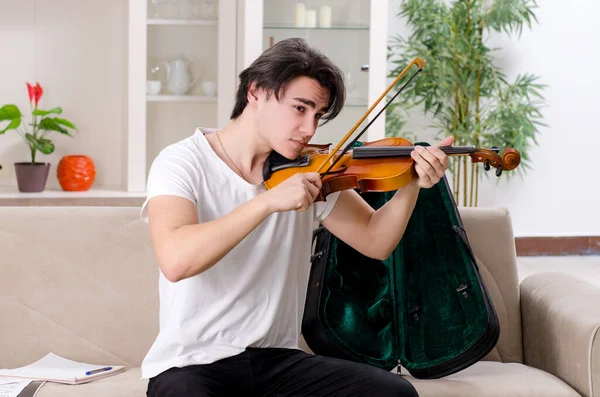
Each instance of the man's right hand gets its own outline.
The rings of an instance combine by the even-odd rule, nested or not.
[[[263,193],[263,197],[266,201],[271,212],[279,212],[295,210],[296,211],[303,211],[309,208],[313,203],[318,195],[322,185],[319,173],[315,172],[299,173],[292,176],[273,188]]]

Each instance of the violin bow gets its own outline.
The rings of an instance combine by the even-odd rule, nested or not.
[[[363,129],[344,149],[323,174],[327,174],[343,156],[366,131],[369,127],[389,105],[402,91],[423,68],[426,62],[426,61],[416,56],[396,78],[357,122],[353,127],[336,146],[329,154],[321,164],[317,170],[319,173],[323,168],[333,157],[341,147],[350,137],[385,96],[404,76],[413,65],[417,65],[418,69],[402,87],[398,91]]]

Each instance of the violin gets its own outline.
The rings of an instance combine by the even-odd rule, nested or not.
[[[408,140],[403,138],[386,138],[379,140],[365,143],[361,146],[354,148],[340,157],[336,167],[321,174],[322,186],[320,194],[315,201],[321,201],[331,193],[347,189],[355,189],[361,192],[384,192],[396,190],[408,184],[417,175],[414,166],[414,161],[410,155],[414,148],[413,144]],[[298,172],[317,172],[321,164],[329,155],[328,149],[323,147],[329,145],[308,145],[297,159],[290,161],[281,156],[281,159],[271,158],[269,168],[272,172],[269,178],[265,178],[265,185],[267,189],[271,189]],[[496,176],[500,176],[503,170],[511,170],[517,167],[520,162],[520,155],[516,149],[504,149],[502,156],[498,155],[499,149],[495,147],[488,149],[471,146],[446,146],[438,148],[450,156],[459,155],[469,155],[473,163],[483,163],[486,171],[492,167],[496,168]]]
[[[416,175],[414,161],[410,155],[415,148],[412,142],[401,137],[387,138],[369,142],[358,142],[360,137],[391,102],[424,66],[425,62],[417,57],[411,62],[336,146],[333,150],[330,144],[308,144],[297,158],[291,160],[273,151],[265,163],[263,170],[263,177],[266,189],[271,189],[298,172],[320,172],[323,187],[315,201],[324,201],[328,194],[348,189],[353,189],[363,192],[386,192],[396,190],[408,184]],[[503,170],[513,170],[520,164],[520,154],[516,149],[508,148],[499,156],[499,148],[493,147],[489,149],[470,146],[444,146],[439,148],[449,156],[469,155],[473,163],[482,162],[486,171],[492,167],[496,168],[496,176],[500,176]],[[387,93],[404,75],[414,63],[419,69],[390,100],[368,124],[343,150],[339,150],[363,121]]]

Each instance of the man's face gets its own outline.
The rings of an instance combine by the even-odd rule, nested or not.
[[[321,116],[326,112],[329,99],[329,91],[315,80],[305,76],[300,76],[290,81],[288,85],[281,90],[278,102],[273,93],[268,97],[264,90],[260,90],[258,102],[258,129],[261,137],[267,141],[276,152],[290,159],[296,158],[314,135]]]

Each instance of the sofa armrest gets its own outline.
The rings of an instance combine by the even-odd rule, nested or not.
[[[564,273],[539,273],[526,278],[521,284],[521,305],[524,352],[524,363],[555,375],[567,383],[581,394],[588,397],[600,396],[600,289],[583,280]]]

